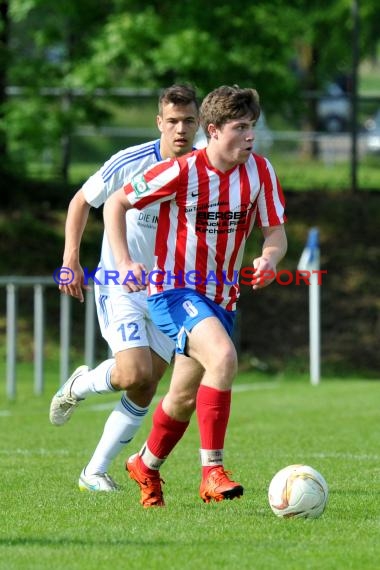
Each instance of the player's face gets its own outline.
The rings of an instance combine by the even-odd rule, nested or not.
[[[254,126],[255,122],[249,117],[243,117],[239,119],[230,121],[225,124],[219,129],[215,128],[213,135],[210,140],[216,139],[217,143],[217,149],[220,159],[225,162],[227,167],[232,167],[237,164],[241,164],[247,161],[253,150],[254,134]]]
[[[157,125],[161,133],[161,154],[163,158],[176,157],[184,154],[192,150],[194,138],[199,126],[199,118],[197,109],[194,103],[182,106],[176,105],[170,103],[163,106],[162,111],[162,115],[157,115]]]

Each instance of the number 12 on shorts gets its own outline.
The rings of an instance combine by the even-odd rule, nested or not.
[[[138,324],[135,322],[131,322],[126,325],[123,322],[120,326],[117,330],[117,331],[121,333],[123,342],[138,340],[140,340],[140,336],[138,333]]]

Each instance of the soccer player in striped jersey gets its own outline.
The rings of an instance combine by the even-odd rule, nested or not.
[[[239,283],[236,275],[240,270],[245,244],[255,223],[261,228],[263,239],[261,255],[252,262],[253,289],[264,287],[274,280],[277,265],[286,253],[287,245],[283,193],[273,167],[267,159],[254,153],[254,127],[260,113],[259,97],[254,89],[223,86],[206,95],[201,107],[201,123],[208,139],[207,148],[153,166],[114,193],[104,206],[105,229],[120,273],[127,276],[125,288],[131,292],[142,290],[148,285],[150,292],[148,303],[153,322],[176,342],[176,358],[169,390],[154,412],[152,429],[140,452],[130,457],[126,465],[130,477],[138,483],[141,491],[141,503],[144,507],[163,506],[164,502],[159,469],[187,428],[192,413],[196,407],[200,438],[200,455],[202,470],[200,497],[206,502],[235,498],[243,495],[243,486],[231,479],[223,464],[224,443],[230,412],[232,383],[237,370],[237,356],[231,335],[239,293]],[[133,208],[141,210],[157,203],[161,204],[155,250],[156,256],[155,271],[151,272],[130,254],[125,237],[125,212]],[[177,367],[184,357],[189,361],[187,373]],[[197,372],[204,370],[203,377]]]
[[[101,491],[114,491],[119,487],[108,473],[109,465],[127,442],[131,441],[142,422],[160,379],[172,357],[175,343],[151,322],[147,307],[147,291],[141,291],[130,296],[117,281],[108,280],[109,271],[114,275],[115,263],[106,236],[104,234],[99,269],[94,274],[94,286],[98,318],[102,334],[114,355],[90,371],[87,366],[80,366],[53,397],[50,408],[50,422],[55,425],[62,425],[68,421],[79,402],[91,394],[102,394],[121,390],[125,391],[105,424],[104,431],[92,457],[80,474],[79,485],[80,490]],[[59,286],[61,291],[84,302],[83,291],[86,287],[86,280],[79,258],[80,245],[90,208],[101,206],[113,192],[149,166],[169,157],[178,157],[191,150],[199,125],[199,107],[194,88],[188,85],[173,85],[163,91],[159,99],[157,125],[161,135],[159,139],[125,149],[112,156],[78,191],[70,202],[66,221],[63,266],[73,270],[74,280],[69,284]],[[154,205],[143,212],[135,210],[128,213],[128,243],[133,257],[152,269],[154,265],[154,248],[159,206]]]

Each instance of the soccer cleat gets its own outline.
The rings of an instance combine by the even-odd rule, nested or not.
[[[77,399],[71,392],[72,386],[76,379],[83,374],[87,373],[89,369],[85,364],[76,369],[70,377],[57,392],[52,399],[50,407],[49,419],[52,424],[58,426],[65,424],[70,418],[76,407],[78,406],[81,399]]]
[[[227,499],[232,499],[240,497],[243,493],[244,489],[239,483],[233,481],[229,479],[230,472],[224,470],[223,466],[218,466],[211,470],[206,478],[201,482],[200,491],[200,496],[205,503],[209,503],[212,499],[217,502]]]
[[[111,476],[106,473],[99,473],[90,475],[86,475],[84,469],[80,475],[78,483],[79,488],[81,491],[102,492],[107,492],[118,491],[119,487],[116,483]]]
[[[165,505],[161,485],[164,481],[160,478],[158,470],[157,475],[149,476],[142,472],[139,466],[139,458],[138,454],[134,454],[126,461],[126,469],[129,473],[129,477],[137,482],[141,491],[141,496],[140,503],[144,508],[153,507],[161,507]]]

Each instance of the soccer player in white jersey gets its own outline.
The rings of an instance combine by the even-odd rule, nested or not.
[[[148,314],[146,290],[130,295],[122,287],[107,279],[108,271],[114,272],[116,267],[107,239],[104,235],[98,272],[94,274],[96,303],[99,323],[102,333],[114,355],[90,371],[87,366],[80,366],[53,397],[50,408],[50,421],[55,425],[62,425],[68,421],[79,402],[91,394],[102,394],[121,390],[125,392],[106,422],[102,436],[90,461],[82,471],[79,480],[79,488],[83,490],[100,491],[113,491],[119,487],[107,472],[109,465],[127,442],[131,441],[142,422],[160,379],[172,357],[175,343],[160,331],[152,322]],[[158,106],[157,125],[161,135],[160,139],[122,150],[113,156],[83,185],[70,202],[66,221],[63,266],[73,270],[74,278],[70,284],[60,286],[61,291],[78,299],[83,303],[83,291],[86,287],[83,270],[80,264],[79,251],[90,208],[101,206],[112,193],[150,165],[170,157],[177,157],[191,150],[199,125],[199,108],[194,88],[187,85],[174,85],[162,91]],[[135,210],[128,213],[128,245],[135,259],[152,269],[154,264],[154,248],[157,225],[158,204],[142,212]]]
[[[241,266],[245,243],[256,221],[263,234],[262,254],[252,262],[253,290],[263,287],[273,281],[277,265],[286,253],[287,241],[284,226],[285,218],[283,193],[273,167],[267,159],[253,152],[254,127],[261,111],[256,90],[222,86],[207,95],[201,106],[201,123],[208,139],[208,147],[184,156],[155,165],[114,193],[104,206],[105,228],[120,274],[132,276],[125,288],[132,292],[149,287],[148,303],[153,322],[176,342],[176,354],[188,356],[189,366],[187,374],[176,374],[176,360],[169,390],[154,412],[152,429],[140,452],[130,457],[126,465],[130,477],[138,483],[141,491],[141,503],[144,507],[163,506],[164,502],[159,469],[187,428],[192,412],[196,408],[200,437],[202,476],[199,496],[206,502],[235,498],[244,494],[242,485],[232,480],[224,468],[223,457],[224,443],[230,412],[232,382],[237,370],[237,354],[230,337],[239,293],[237,274]],[[151,273],[129,253],[125,237],[125,212],[134,207],[140,210],[161,202],[156,243],[156,268]],[[205,370],[203,376],[196,374],[200,367]]]

